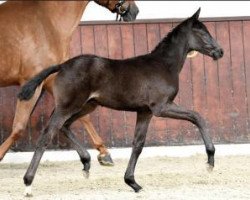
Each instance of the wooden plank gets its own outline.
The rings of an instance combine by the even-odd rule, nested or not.
[[[122,48],[122,56],[124,59],[129,58],[135,56],[134,39],[133,30],[133,26],[129,24],[130,25],[123,25],[120,27],[121,29]]]
[[[4,140],[11,134],[13,121],[15,112],[15,103],[14,101],[15,91],[13,86],[10,86],[12,87],[1,88],[2,105],[1,110],[1,115],[3,115],[1,127],[3,136],[3,140]]]
[[[233,98],[232,94],[233,88],[231,68],[231,61],[230,42],[229,27],[228,22],[216,22],[216,34],[218,43],[220,44],[224,51],[224,54],[223,58],[218,61],[219,81],[220,108],[221,112],[220,119],[220,126],[219,128],[221,133],[220,136],[220,142],[226,142],[224,143],[232,142],[236,140],[236,131],[234,128],[234,119],[231,113],[233,113],[232,108],[233,110]]]
[[[233,107],[233,111],[235,119],[235,125],[237,132],[237,138],[236,142],[244,142],[246,139],[246,120],[247,116],[246,97],[245,85],[246,81],[245,79],[244,58],[243,45],[242,22],[240,21],[229,22],[230,26],[230,30],[231,52],[231,61],[232,67],[233,89],[233,98],[234,102]]]
[[[108,44],[108,38],[106,25],[97,25],[99,26],[94,26],[94,32],[95,48],[95,54],[99,56],[101,56],[108,57],[109,53]]]
[[[248,116],[247,118],[248,122],[247,133],[246,131],[247,137],[248,142],[250,139],[250,103],[250,67],[250,21],[243,21],[243,36],[244,46],[245,70],[246,82],[245,84],[246,88],[246,92],[247,100],[246,98],[247,104],[247,112]]]
[[[133,26],[134,32],[134,44],[135,52],[135,56],[142,55],[148,52],[147,43],[147,38],[146,25],[144,24],[136,24]]]
[[[167,37],[167,35],[172,29],[172,23],[160,23],[159,27],[160,25],[160,35],[161,39],[165,37],[166,35]]]
[[[185,62],[182,70],[180,74],[179,93],[180,100],[179,104],[187,109],[192,110],[193,108],[193,99],[192,82],[192,78],[191,67],[190,63],[191,61],[188,57]],[[183,143],[185,144],[194,143],[196,136],[194,129],[194,127],[191,123],[186,121],[182,121],[179,127],[182,137]]]
[[[73,57],[81,54],[81,42],[80,44],[81,38],[80,40],[81,36],[81,32],[80,27],[79,25],[74,32],[70,43],[70,57]]]
[[[121,111],[112,110],[111,113],[112,119],[111,123],[112,127],[112,146],[122,146],[126,143],[125,138],[125,128],[124,113],[125,112]],[[115,59],[121,59],[122,57],[122,42],[120,26],[116,25],[109,25],[107,26],[108,36],[108,43],[109,53],[109,57]]]
[[[94,54],[95,51],[94,34],[93,26],[81,26],[81,39],[82,53],[85,54]]]
[[[197,113],[198,111],[202,117],[207,121],[207,115],[206,117],[207,112],[206,107],[206,101],[205,74],[204,66],[203,55],[199,53],[198,54],[198,55],[192,59],[191,60],[192,83],[193,87],[193,103],[194,109]],[[195,134],[194,139],[196,142],[201,141],[199,142],[203,141],[201,139],[200,133],[197,127],[195,127],[194,131],[196,131],[192,134]]]
[[[161,37],[160,33],[160,29],[159,24],[146,24],[147,32],[147,38],[148,48],[148,52],[151,52],[156,46],[160,41]]]
[[[108,40],[109,58],[116,59],[121,59],[122,57],[122,48],[123,48],[121,40],[122,40],[121,35],[121,33],[120,26],[116,25],[108,25],[107,28]]]
[[[206,79],[206,99],[208,112],[207,113],[207,120],[209,128],[210,135],[213,141],[216,142],[220,141],[220,132],[219,128],[221,123],[220,120],[221,118],[220,109],[219,84],[218,63],[208,56],[204,56],[204,63]],[[205,24],[212,37],[216,39],[216,31],[215,22],[207,22]]]

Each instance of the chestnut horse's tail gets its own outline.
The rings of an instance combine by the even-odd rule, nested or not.
[[[18,95],[18,98],[21,100],[27,100],[31,99],[31,98],[34,94],[36,89],[43,81],[45,79],[51,74],[58,72],[61,68],[61,66],[60,65],[56,65],[48,68],[42,71],[30,80],[24,85],[22,86],[21,90]]]

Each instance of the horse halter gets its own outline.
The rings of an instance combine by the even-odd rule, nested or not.
[[[119,0],[115,7],[116,13],[117,13],[116,20],[117,22],[118,20],[119,14],[120,16],[119,22],[120,21],[121,21],[122,16],[123,16],[127,13],[128,9],[123,7],[123,5],[125,2],[125,0]]]
[[[119,15],[120,17],[119,21],[121,21],[122,16],[123,16],[128,12],[129,8],[127,8],[123,7],[123,5],[125,2],[125,0],[119,0],[117,4],[116,2],[115,8],[112,10],[111,11],[111,12],[115,12],[117,13],[116,20],[117,22],[118,20]],[[105,4],[101,3],[100,0],[94,0],[97,4],[107,7],[109,4],[110,0],[107,0]]]

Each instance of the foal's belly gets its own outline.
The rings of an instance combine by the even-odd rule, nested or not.
[[[109,108],[117,110],[129,111],[133,111],[148,110],[148,105],[146,101],[144,99],[136,97],[132,95],[126,94],[127,93],[122,94],[118,93],[106,94],[98,92],[93,92],[90,96],[92,100],[93,100],[99,105]]]

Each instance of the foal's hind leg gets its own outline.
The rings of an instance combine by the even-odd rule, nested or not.
[[[37,146],[31,162],[23,179],[26,186],[26,189],[29,189],[32,183],[39,164],[43,154],[45,150],[51,142],[56,133],[60,132],[60,130],[67,119],[68,119],[67,116],[64,116],[60,114],[56,109],[51,116],[49,123],[49,125],[47,127],[40,136],[38,140]],[[27,190],[25,192],[26,197],[31,195],[31,191]]]
[[[64,125],[61,130],[63,131],[67,138],[69,138],[73,144],[79,155],[82,163],[83,163],[84,167],[83,171],[85,172],[87,178],[89,176],[90,162],[90,156],[88,152],[87,152],[85,148],[83,148],[79,141],[75,136],[70,130],[70,127],[73,122],[84,115],[85,115],[93,111],[96,107],[96,105],[95,104],[87,103],[82,109],[82,110],[75,114],[70,118],[68,119]]]
[[[89,117],[89,115],[82,116],[84,117],[79,118],[80,121],[84,126],[87,132],[91,138],[95,148],[101,153],[98,156],[98,160],[101,165],[108,166],[113,166],[114,164],[110,154],[108,151],[106,146],[105,146],[103,141],[96,131]],[[49,84],[45,85],[47,90],[52,94],[53,94],[52,83],[50,82]]]
[[[75,149],[78,153],[80,157],[80,159],[84,167],[83,169],[85,177],[88,178],[89,176],[90,162],[91,158],[90,155],[85,148],[83,148],[79,141],[71,131],[70,129],[64,126],[63,127],[61,130],[72,143]]]
[[[83,124],[92,140],[94,145],[97,150],[99,150],[100,154],[98,156],[98,160],[101,165],[108,166],[113,166],[114,164],[109,152],[104,144],[103,140],[101,138],[97,133],[90,120],[89,115],[84,115],[86,116],[82,117],[79,119]]]
[[[199,129],[203,140],[205,144],[206,151],[208,158],[209,169],[212,169],[214,166],[214,160],[215,148],[210,137],[208,133],[208,129],[207,129],[205,120],[196,112],[180,107],[173,103],[169,103],[164,106],[163,105],[161,109],[155,109],[155,113],[154,108],[152,109],[154,114],[155,115],[159,117],[167,117],[177,119],[186,120],[191,122],[196,125]]]
[[[41,93],[42,87],[42,85],[40,85],[36,90],[34,96],[28,101],[17,101],[16,110],[13,124],[12,131],[10,135],[4,142],[0,147],[0,161],[1,161],[6,153],[14,143],[22,137],[28,122],[29,118],[38,99]]]
[[[50,118],[48,126],[40,137],[38,142],[37,147],[29,167],[24,177],[24,182],[28,189],[29,188],[30,188],[34,178],[37,169],[43,154],[48,145],[50,144],[55,134],[60,132],[61,131],[66,131],[65,134],[69,137],[77,149],[83,152],[83,154],[79,154],[83,159],[84,169],[87,173],[88,172],[90,167],[90,157],[87,152],[83,149],[79,143],[75,143],[75,142],[74,138],[72,141],[72,137],[71,132],[69,132],[64,129],[65,128],[67,129],[77,118],[83,115],[87,114],[92,111],[96,106],[89,104],[85,105],[82,109],[77,106],[72,102],[74,109],[70,108],[69,107],[67,112],[65,109],[57,108],[55,110]],[[26,196],[30,196],[31,192],[28,190],[25,194]],[[76,110],[78,107],[78,109],[77,113],[71,110]],[[64,114],[61,113],[63,112]]]

